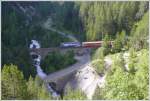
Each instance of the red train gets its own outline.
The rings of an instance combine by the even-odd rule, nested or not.
[[[64,48],[73,47],[79,47],[90,48],[94,48],[101,47],[103,42],[104,41],[94,41],[92,42],[81,42],[83,43],[77,42],[67,42],[61,43],[60,47]],[[110,41],[110,46],[112,46],[113,42],[114,41]]]

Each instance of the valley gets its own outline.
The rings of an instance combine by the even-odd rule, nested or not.
[[[147,1],[129,1],[125,2],[113,1],[114,2],[106,1],[94,1],[88,2],[68,1],[70,2],[62,1],[54,1],[32,2],[2,1],[1,6],[2,12],[1,16],[2,20],[1,34],[2,38],[1,42],[2,46],[1,78],[2,85],[1,96],[2,100],[87,100],[148,100],[149,74],[148,66],[149,46],[149,2]]]

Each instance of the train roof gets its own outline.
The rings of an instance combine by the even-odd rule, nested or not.
[[[81,42],[84,43],[102,43],[104,41],[91,41],[89,42]]]
[[[88,42],[81,42],[84,43],[103,43],[105,41],[90,41]],[[113,41],[108,41],[111,42],[115,42]]]
[[[74,43],[81,43],[79,42],[61,42],[64,44],[68,44],[71,43],[69,44]]]

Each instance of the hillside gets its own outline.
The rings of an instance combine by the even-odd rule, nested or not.
[[[30,2],[26,1],[22,2],[2,1],[1,6],[2,29],[1,33],[2,39],[1,41],[2,45],[2,60],[1,64],[2,70],[2,93],[2,100],[57,100],[55,99],[66,100],[70,99],[79,100],[85,99],[108,100],[148,100],[148,83],[149,77],[148,67],[149,31],[149,1],[129,1],[125,2],[113,1],[114,2],[106,1],[97,1],[85,2],[71,1],[67,2],[63,1],[50,1],[36,2],[32,1]],[[33,51],[34,49],[38,51],[49,49],[49,50],[44,59],[40,53]],[[91,46],[84,46],[83,42],[92,42]],[[103,42],[98,47],[94,47],[95,42]],[[110,46],[110,40],[112,43]],[[54,52],[50,51],[54,49]],[[64,43],[69,42],[71,43]]]
[[[100,90],[94,93],[96,94],[94,98],[95,99],[117,99],[115,100],[124,99],[131,99],[129,100],[138,99],[148,99],[148,84],[149,80],[148,75],[149,75],[148,70],[148,54],[149,54],[148,50],[143,49],[143,50],[138,51],[136,52],[132,50],[124,52],[118,53],[111,55],[105,56],[108,58],[112,59],[112,64],[109,70],[105,71],[106,75],[106,81],[105,88],[100,89]]]

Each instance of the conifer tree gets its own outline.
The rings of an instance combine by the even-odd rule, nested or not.
[[[28,79],[27,86],[28,87],[27,91],[28,89],[29,99],[34,100],[50,100],[51,98],[50,92],[47,91],[45,86],[42,80],[37,76],[36,76],[34,80],[30,75],[29,81]]]
[[[132,48],[130,48],[129,53],[130,53],[129,62],[129,72],[134,73],[136,69],[135,70],[135,65],[137,61],[137,57],[134,49]]]
[[[37,99],[40,100],[48,100],[52,99],[50,92],[47,91],[45,85],[43,83],[42,86],[39,87],[38,91],[38,95]]]
[[[92,65],[96,70],[98,73],[104,73],[105,72],[104,63],[105,63],[104,60],[104,48],[102,47],[98,49],[97,50],[92,58],[93,62],[92,60]]]
[[[27,97],[27,91],[26,80],[25,82],[24,77],[22,73],[22,72],[19,71],[17,67],[17,66],[10,64],[12,65],[4,65],[3,69],[2,70],[2,99],[8,100],[15,99],[21,100],[23,99],[27,99],[28,95]]]
[[[120,32],[122,33],[117,33],[116,39],[115,39],[113,47],[113,51],[115,52],[119,52],[123,49],[121,48],[125,48],[122,46],[124,46],[126,41],[126,36],[125,31]]]
[[[27,84],[27,90],[29,95],[29,99],[36,100],[37,99],[37,95],[38,89],[36,86],[34,79],[33,80],[32,76],[30,76],[28,81]]]
[[[69,87],[68,87],[66,91],[66,93],[63,98],[63,100],[85,100],[86,98],[87,97],[83,94],[84,93],[80,91],[82,90],[76,89],[78,90],[74,90]]]
[[[104,55],[107,55],[110,51],[110,47],[111,49],[109,39],[109,37],[107,33],[104,38],[102,46],[104,47]]]

